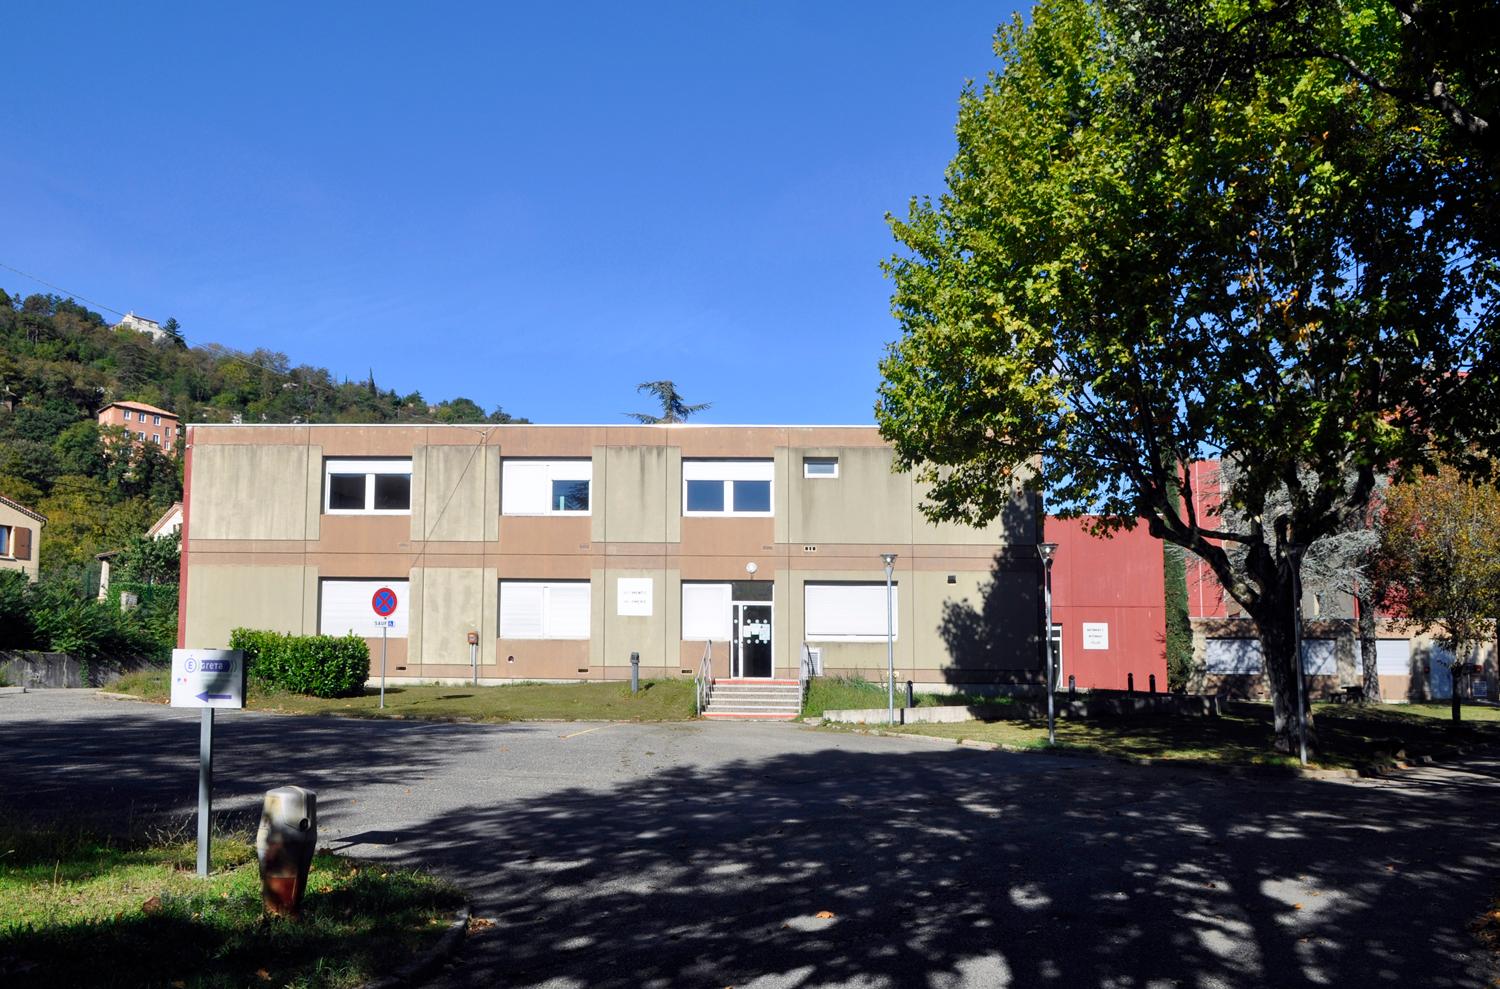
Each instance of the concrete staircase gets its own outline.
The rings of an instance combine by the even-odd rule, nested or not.
[[[799,716],[799,682],[795,679],[718,679],[713,682],[704,718],[719,720],[791,720]]]

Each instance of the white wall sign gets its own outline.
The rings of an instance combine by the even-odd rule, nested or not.
[[[617,614],[621,616],[651,616],[653,612],[653,590],[654,582],[652,578],[619,578],[617,586]]]
[[[242,651],[236,650],[173,649],[170,706],[190,708],[243,708],[244,669]]]
[[[1082,626],[1082,648],[1086,650],[1107,650],[1109,646],[1109,628],[1108,623],[1092,623],[1084,622]]]

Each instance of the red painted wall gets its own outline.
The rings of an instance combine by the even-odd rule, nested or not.
[[[1126,689],[1128,673],[1134,673],[1136,690],[1147,691],[1150,675],[1156,675],[1158,691],[1166,691],[1165,622],[1162,543],[1148,534],[1144,524],[1106,539],[1089,536],[1085,530],[1088,519],[1061,520],[1049,517],[1046,522],[1046,539],[1059,545],[1053,566],[1053,624],[1063,625],[1063,654],[1062,685],[1066,687],[1069,674],[1075,677],[1078,688]],[[1084,650],[1083,623],[1108,624],[1108,648]]]

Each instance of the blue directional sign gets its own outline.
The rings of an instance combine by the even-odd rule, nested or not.
[[[194,708],[243,708],[243,653],[232,650],[174,649],[173,656],[171,690],[171,706]]]

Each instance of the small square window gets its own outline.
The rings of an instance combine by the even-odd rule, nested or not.
[[[154,425],[161,425],[161,415],[154,415],[152,423]]]
[[[551,510],[561,512],[589,512],[589,496],[590,482],[586,480],[552,480],[551,485],[551,497],[550,506]]]
[[[128,422],[132,420],[132,413],[130,409],[122,410],[123,420]]]
[[[808,457],[803,460],[805,478],[837,478],[839,474],[838,467],[838,457]]]
[[[764,480],[733,480],[733,511],[738,512],[769,512],[771,508],[771,482]]]
[[[725,510],[723,481],[697,480],[688,480],[687,485],[687,510],[695,512],[721,512]]]
[[[386,511],[402,511],[410,509],[410,497],[411,479],[409,474],[374,474],[374,509]]]
[[[332,474],[329,478],[329,500],[328,507],[333,510],[363,510],[365,506],[365,486],[366,480],[364,474]]]

